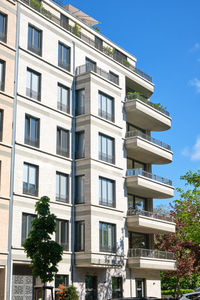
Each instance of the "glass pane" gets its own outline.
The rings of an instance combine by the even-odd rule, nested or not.
[[[60,175],[58,174],[56,174],[56,197],[59,197],[60,196],[60,192],[59,181]]]
[[[37,74],[33,73],[32,74],[32,89],[34,93],[35,91],[35,95],[38,95],[39,89],[39,76]]]
[[[129,194],[128,195],[128,208],[135,206],[134,205],[134,196]]]
[[[108,203],[111,207],[113,204],[113,182],[108,180],[107,185],[108,183],[107,187],[108,185]]]
[[[30,135],[32,140],[36,140],[36,131],[37,133],[36,126],[37,120],[33,118],[30,118]]]
[[[22,215],[22,246],[27,236],[27,225],[26,227],[27,221],[27,215],[23,214]]]
[[[28,43],[31,47],[32,43],[32,28],[30,25],[28,28]]]
[[[107,154],[107,138],[103,136],[102,137],[102,152],[103,154]]]
[[[23,175],[23,182],[26,182],[27,184],[28,180],[28,165],[26,164],[24,164]]]
[[[107,203],[107,183],[106,179],[102,179],[102,197],[103,197],[102,201],[105,203]]]
[[[134,161],[134,167],[135,169],[142,168],[144,171],[145,169],[145,164],[140,162]]]
[[[133,169],[133,160],[132,160],[128,158],[127,159],[127,169]]]
[[[106,111],[106,98],[103,94],[102,96],[102,109],[105,113]]]
[[[108,150],[107,154],[111,157],[113,156],[113,140],[108,138],[107,141],[107,146]]]
[[[57,220],[56,223],[56,242],[59,243],[60,243],[59,234],[60,236],[60,229],[59,231],[60,228],[59,223],[60,225],[60,221]]]
[[[31,89],[31,72],[29,71],[27,71],[27,88],[30,89]]]
[[[61,192],[60,190],[61,194],[61,198],[63,199],[66,199],[67,197],[67,177],[62,175],[60,176],[61,184]]]
[[[67,106],[68,100],[68,89],[64,88],[62,88],[62,105],[63,103],[66,107]]]
[[[36,183],[36,168],[33,166],[29,165],[29,184],[31,184],[35,185]]]
[[[99,202],[103,201],[102,200],[102,180],[103,179],[99,178]]]
[[[111,250],[112,250],[112,225],[108,225],[108,249]]]
[[[135,207],[136,209],[145,210],[145,199],[139,198],[140,197],[135,197]]]
[[[112,106],[113,100],[109,98],[107,98],[107,113],[111,115],[112,115]]]
[[[39,34],[38,30],[34,29],[34,46],[35,48],[39,48]]]

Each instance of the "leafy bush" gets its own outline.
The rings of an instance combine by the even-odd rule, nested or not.
[[[170,289],[168,290],[162,290],[161,293],[163,295],[174,295],[175,290],[174,289]],[[194,292],[194,290],[192,289],[180,289],[181,295]]]
[[[39,1],[35,0],[31,0],[30,5],[30,6],[39,12],[40,12],[41,4]]]
[[[74,35],[75,34],[77,37],[81,37],[81,33],[80,28],[76,22],[75,25],[76,26],[74,26],[72,31]]]
[[[58,300],[78,300],[79,298],[76,288],[73,286],[69,286],[67,287],[61,284],[60,283],[59,288],[61,290],[56,293],[58,296]]]
[[[130,67],[130,65],[129,61],[125,60],[123,60],[123,65],[127,67]]]

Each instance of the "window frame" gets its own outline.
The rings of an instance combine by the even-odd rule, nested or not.
[[[30,166],[34,167],[36,171],[35,174],[35,184],[36,188],[35,189],[35,193],[33,194],[29,192],[25,191],[24,185],[24,181],[23,182],[23,190],[22,188],[23,192],[21,193],[28,195],[38,197],[39,191],[39,166],[26,162],[24,162],[23,165],[23,173],[24,171],[24,166],[27,165],[28,167],[28,172],[27,176],[28,178],[27,187],[29,184],[29,168]],[[28,190],[30,190],[29,187]],[[23,175],[24,176],[24,172]],[[23,181],[24,179],[23,177]]]
[[[33,147],[39,148],[40,146],[40,119],[32,116],[33,115],[27,114],[25,114],[25,130],[24,139],[24,143]],[[31,138],[31,119],[33,119],[37,122],[36,123],[38,122],[37,127],[37,132],[36,136],[37,136],[35,143],[35,145]],[[26,120],[28,120],[29,124],[28,125],[29,127],[28,129],[29,133],[27,138],[26,136],[26,124],[27,124]]]
[[[80,159],[85,158],[85,132],[86,131],[83,130],[75,132],[75,159]],[[83,135],[83,145],[80,146],[81,150],[79,150],[80,142],[80,136]]]
[[[34,214],[33,214],[22,212],[22,219],[21,234],[21,243],[22,247],[25,241],[28,237],[28,235],[31,230],[31,227],[29,231],[29,227],[28,229],[29,224],[28,217],[33,217],[33,220],[31,222],[38,217]],[[24,231],[23,229],[23,223],[24,225],[23,221],[23,217],[26,217],[26,227]],[[25,239],[23,239],[23,231],[25,232]]]
[[[105,119],[114,123],[115,121],[115,107],[114,98],[103,92],[99,91],[98,92],[98,114],[101,118]],[[108,99],[111,100],[112,106],[112,111],[110,115],[110,117],[109,118],[108,108],[107,110],[108,104]],[[106,99],[106,110],[105,112],[102,108],[103,104],[102,97],[103,95]]]
[[[62,42],[60,41],[58,41],[58,66],[61,68],[70,72],[71,66],[71,48]],[[69,58],[65,61],[67,62],[64,62],[63,57],[63,48],[65,48],[68,52]],[[59,57],[60,47],[62,47],[62,51],[61,51],[62,53],[61,58]],[[67,59],[67,54],[66,57]]]
[[[115,180],[114,180],[100,176],[99,177],[99,204],[101,205],[110,207],[115,208],[116,206],[116,184]],[[112,201],[113,199],[112,205],[109,205],[108,198],[108,182],[112,183]],[[102,201],[103,197],[103,181],[101,180],[105,180],[106,182],[106,192],[107,196],[106,200],[107,200],[106,202]],[[101,185],[101,190],[100,187],[100,183]],[[101,196],[100,193],[100,189],[101,191]]]
[[[55,238],[56,242],[60,244],[63,247],[64,251],[69,251],[69,220],[57,219],[56,220],[56,229]],[[62,231],[61,227],[63,222],[64,224],[68,226],[66,226],[67,230],[66,234],[67,234],[65,242],[67,243],[65,244],[66,243],[62,243]]]
[[[75,188],[76,186],[75,193],[75,204],[84,204],[85,202],[85,175],[76,175],[75,178]],[[83,190],[81,194],[77,192],[79,191],[78,186],[78,182],[77,182],[80,177],[82,181]]]
[[[99,221],[99,251],[101,252],[116,253],[116,236],[117,228],[116,224],[109,223],[101,221]],[[112,234],[111,236],[112,244],[110,249],[108,245],[102,245],[103,240],[106,239],[108,243],[108,227],[109,225],[111,229],[112,227]],[[104,234],[102,229],[104,224],[106,227],[107,225],[107,237],[104,237]]]
[[[64,203],[69,203],[69,175],[58,171],[56,171],[56,201]],[[62,176],[66,178],[66,198],[64,199],[60,196],[61,194],[61,183],[60,176]],[[59,176],[59,196],[57,196],[57,176]]]
[[[85,220],[77,220],[79,221],[75,221],[75,252],[84,252],[85,250]],[[83,233],[82,231],[83,229]],[[80,241],[79,239],[80,237]]]
[[[80,89],[76,90],[76,99],[75,114],[76,116],[85,114],[85,92],[85,88]],[[80,97],[77,95],[82,92],[83,90],[84,92],[84,99],[81,98],[81,101],[80,101]],[[84,105],[79,105],[83,103],[80,102],[83,102],[84,102]]]
[[[42,30],[38,28],[34,25],[33,26],[30,22],[28,25],[28,42],[27,49],[32,52],[40,56],[42,56]],[[39,37],[38,41],[39,43],[39,47],[37,51],[36,48],[34,44],[34,30],[38,32],[38,37]],[[29,28],[31,28],[32,32],[31,41],[31,46],[29,43]]]
[[[140,232],[128,231],[128,241],[129,249],[149,249],[150,242],[149,239],[149,234]],[[134,244],[134,235],[143,236],[144,238],[144,243],[145,243],[144,247],[140,246],[140,247],[133,246]]]
[[[0,30],[0,41],[6,43],[7,43],[7,35],[8,19],[8,15],[1,11],[0,12],[0,17],[1,15],[4,19],[3,24],[3,28],[2,32]],[[2,37],[1,38],[1,33],[2,33]]]
[[[120,276],[112,276],[112,299],[119,298],[123,298],[123,278]],[[116,279],[117,279],[117,287],[118,285],[117,289],[114,290],[113,287],[113,280]]]
[[[100,132],[99,133],[99,146],[101,146],[99,150],[99,160],[112,164],[115,164],[115,139],[112,137],[106,135]],[[108,149],[108,140],[112,141],[112,156],[113,157],[109,158]],[[106,138],[106,153],[102,153],[104,152],[102,151],[103,147],[102,138]]]
[[[58,81],[57,86],[58,95],[57,100],[57,109],[63,112],[70,114],[70,88],[64,85],[59,82]],[[66,90],[67,92],[67,105],[63,104],[62,89]],[[60,94],[61,96],[59,100],[59,92],[58,90],[61,89]],[[65,105],[66,107],[66,109],[62,109],[64,108]]]
[[[0,91],[3,91],[4,93],[5,89],[5,83],[6,69],[6,61],[5,61],[1,59],[0,60],[0,64],[2,64],[2,71],[0,75],[0,79],[2,79],[0,82]]]
[[[109,80],[114,83],[114,84],[119,85],[119,75],[111,71],[109,71]]]
[[[27,68],[27,75],[28,77],[28,72],[30,72],[30,73],[35,75],[38,76],[38,86],[37,97],[33,97],[32,81],[32,76],[31,74],[30,84],[30,88],[26,86],[26,96],[31,98],[32,99],[39,101],[41,101],[41,76],[42,78],[41,73],[40,73],[28,67]],[[28,93],[28,89],[30,90]]]
[[[70,136],[69,136],[70,134],[68,129],[65,129],[59,126],[57,126],[57,130],[56,145],[56,154],[61,156],[69,158],[70,141]],[[68,133],[67,134],[67,140],[66,145],[67,143],[67,149],[63,149],[62,146],[62,132]]]

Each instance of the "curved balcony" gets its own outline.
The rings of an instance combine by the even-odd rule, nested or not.
[[[171,147],[165,143],[162,142],[138,130],[134,130],[126,133],[126,139],[125,143],[126,143],[127,156],[136,160],[141,161],[145,163],[158,164],[166,164],[172,162],[172,154]]]
[[[129,192],[136,195],[147,198],[169,198],[173,197],[174,193],[174,189],[172,185],[172,181],[168,179],[161,177],[145,171],[142,169],[129,169],[127,170],[126,179],[126,183],[128,191]]]
[[[155,234],[160,233],[174,233],[176,227],[172,217],[171,216],[163,215],[151,212],[138,209],[134,209],[132,206],[128,211],[127,216],[127,224],[129,229],[132,230],[139,232],[146,233],[151,233]]]
[[[129,249],[128,254],[128,264],[130,268],[142,269],[146,269],[171,271],[176,270],[176,259],[175,261],[174,253],[170,252],[169,252],[147,249],[135,248],[137,249]]]
[[[77,267],[81,267],[92,268],[90,267],[99,268],[103,268],[118,267],[122,267],[124,263],[124,256],[116,255],[112,254],[92,253],[80,252],[76,252],[75,255],[75,263]]]
[[[140,96],[130,95],[127,99],[126,97],[125,105],[127,123],[128,122],[132,123],[133,119],[134,121],[134,125],[147,130],[157,131],[161,131],[168,130],[171,126],[171,119],[168,112],[162,108]]]

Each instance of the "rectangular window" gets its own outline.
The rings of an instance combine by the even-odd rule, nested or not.
[[[85,59],[86,65],[86,72],[90,72],[91,71],[96,72],[97,68],[97,66],[96,62],[86,57],[86,61]]]
[[[106,178],[100,177],[99,178],[99,204],[112,207],[115,207],[115,182],[112,180]]]
[[[42,31],[29,24],[28,27],[28,50],[29,50],[39,55],[42,55]]]
[[[103,51],[103,40],[96,36],[95,37],[95,48],[100,49],[98,50]]]
[[[114,122],[114,99],[111,97],[101,92],[99,92],[98,97],[98,115],[103,118],[108,120]]]
[[[5,61],[0,60],[0,90],[3,91],[4,91],[5,87],[5,63],[6,65]]]
[[[83,175],[79,175],[81,176],[76,176],[75,179],[75,200],[76,204],[81,204],[85,202],[85,176]]]
[[[25,115],[25,144],[26,144],[30,145],[34,147],[39,147],[39,138],[40,124],[40,120],[36,118],[29,115]]]
[[[112,277],[112,299],[118,298],[122,298],[123,296],[122,297],[123,292],[122,287],[122,277]]]
[[[85,249],[85,221],[76,221],[75,224],[75,251],[77,252],[86,250]]]
[[[26,94],[28,97],[38,100],[42,99],[41,98],[41,74],[38,73],[28,68],[27,69],[27,79]]]
[[[70,47],[69,47],[65,45],[60,42],[58,44],[58,66],[69,71],[70,71]]]
[[[22,226],[21,243],[22,247],[24,243],[27,238],[32,226],[31,227],[31,223],[36,217],[35,215],[24,213],[22,213]]]
[[[81,90],[77,90],[76,93],[76,115],[80,115],[85,114],[85,89],[79,89]]]
[[[1,41],[6,43],[7,39],[7,15],[1,12],[0,13],[0,41]]]
[[[149,238],[148,234],[138,233],[129,231],[128,233],[129,243],[129,249],[136,248],[148,249],[149,247]]]
[[[119,76],[116,74],[110,71],[109,72],[109,77],[110,81],[111,81],[116,84],[119,85]]]
[[[0,142],[2,142],[3,138],[3,111],[4,110],[0,109]]]
[[[58,84],[58,96],[57,105],[57,109],[67,113],[70,113],[70,89],[67,87],[59,83]]]
[[[114,59],[119,62],[123,64],[125,60],[126,62],[127,60],[127,56],[121,52],[119,50],[115,49],[113,56]]]
[[[146,206],[147,200],[148,199],[140,197],[130,194],[128,194],[128,208],[133,208],[137,210],[146,210]]]
[[[64,220],[56,220],[56,242],[60,244],[64,249],[66,251],[70,250],[69,249],[68,241],[69,239],[69,222]]]
[[[115,162],[115,152],[114,154],[115,143],[113,138],[106,136],[102,134],[99,134],[99,159],[107,162],[110,163],[114,164]]]
[[[57,201],[66,202],[64,203],[68,202],[69,190],[69,179],[68,175],[58,172],[56,172],[56,199]]]
[[[60,16],[60,26],[61,26],[66,29],[68,29],[68,25],[69,21],[68,17],[66,16],[61,13]]]
[[[28,194],[34,196],[38,196],[38,166],[32,165],[33,164],[24,163],[23,176],[23,192],[24,194]]]
[[[61,128],[59,127],[57,127],[57,154],[65,157],[69,157],[69,131]]]
[[[57,300],[59,299],[59,295],[57,294],[58,288],[60,284],[66,286],[66,288],[69,284],[69,275],[65,275],[57,274],[55,276],[55,295],[54,299]]]
[[[127,169],[139,169],[146,170],[147,165],[145,163],[137,161],[133,159],[129,158],[127,158]]]
[[[116,225],[108,223],[99,222],[99,229],[100,247],[100,252],[116,252]]]
[[[76,132],[76,141],[75,154],[75,158],[77,159],[84,158],[85,156],[85,132],[83,131],[79,131],[81,132]]]

